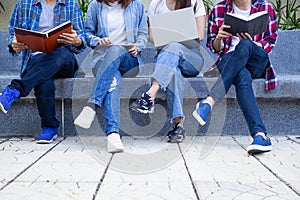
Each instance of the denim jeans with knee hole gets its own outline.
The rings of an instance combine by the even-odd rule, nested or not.
[[[47,54],[38,54],[31,57],[28,63],[27,71],[20,79],[16,79],[12,80],[10,87],[12,88],[19,89],[21,97],[27,96],[33,88],[34,88],[39,114],[41,118],[41,124],[42,128],[47,127],[51,128],[55,128],[59,127],[59,122],[56,118],[55,105],[55,90],[54,79],[59,78],[70,78],[75,76],[78,66],[74,54],[68,49],[63,46]]]
[[[138,59],[130,55],[127,50],[119,46],[116,45],[109,47],[103,60],[97,62],[96,67],[96,75],[91,95],[88,102],[93,103],[99,106],[104,105],[104,116],[106,125],[105,132],[107,134],[114,132],[119,133],[120,125],[120,96],[122,80],[121,76],[132,77],[137,75],[139,71]]]
[[[194,77],[198,75],[201,70],[203,66],[203,58],[200,52],[200,48],[188,49],[183,45],[176,42],[172,42],[167,45],[161,50],[160,50],[158,55],[155,59],[155,69],[152,78],[156,79],[163,90],[165,90],[168,108],[171,116],[171,122],[175,117],[180,117],[184,118],[183,109],[184,83],[184,77]]]
[[[252,79],[264,78],[265,74],[266,67],[269,61],[268,55],[263,48],[259,47],[255,43],[248,39],[244,39],[239,42],[234,51],[228,53],[223,56],[221,61],[218,66],[221,75],[213,86],[209,95],[218,102],[221,102],[226,94],[230,88],[232,84],[235,85],[236,91],[236,97],[240,107],[244,114],[250,133],[253,138],[257,132],[262,132],[266,133],[266,129],[260,115],[259,110],[252,86]]]

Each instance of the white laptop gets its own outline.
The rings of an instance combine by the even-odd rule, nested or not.
[[[167,44],[171,42],[179,42],[183,44],[189,48],[199,47],[200,44],[198,40],[197,41],[194,39],[198,39],[198,34],[194,12],[192,6],[187,8],[181,9],[166,13],[157,15],[150,16],[149,19],[153,38],[155,47],[162,47]]]

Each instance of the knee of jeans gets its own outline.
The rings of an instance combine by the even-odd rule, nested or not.
[[[40,96],[46,97],[51,96],[55,93],[56,87],[55,89],[54,81],[52,80],[47,80],[49,81],[45,81],[39,85],[34,88],[35,94],[34,92],[35,96],[39,96],[42,97]]]
[[[163,52],[164,51],[175,53],[178,53],[184,50],[185,47],[183,47],[185,46],[177,42],[172,42],[170,43],[163,48]]]
[[[118,55],[120,55],[127,52],[124,48],[118,45],[114,45],[110,46],[107,50],[107,54]]]
[[[240,48],[244,48],[243,49],[247,47],[249,47],[249,48],[253,45],[253,41],[252,41],[248,39],[242,39],[238,44],[236,48],[236,49]]]

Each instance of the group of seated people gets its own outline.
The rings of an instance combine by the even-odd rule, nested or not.
[[[55,106],[55,88],[54,79],[75,77],[78,67],[75,55],[83,51],[87,46],[95,50],[90,61],[95,78],[90,96],[79,115],[74,120],[75,125],[86,129],[90,128],[99,107],[104,106],[105,132],[107,136],[107,151],[111,153],[121,152],[125,149],[120,136],[120,96],[122,77],[126,74],[133,76],[137,75],[139,66],[144,65],[140,53],[149,41],[153,41],[150,24],[147,17],[189,7],[193,7],[198,33],[198,40],[203,41],[206,24],[206,10],[202,0],[152,0],[146,15],[143,3],[139,0],[93,0],[89,5],[85,21],[76,0],[42,0],[38,1],[30,0],[19,0],[14,9],[8,25],[10,34],[8,47],[11,54],[16,56],[22,53],[21,79],[14,79],[8,86],[4,88],[0,96],[0,107],[3,112],[7,113],[14,101],[21,97],[25,97],[34,89],[42,130],[36,138],[37,143],[50,143],[56,138],[60,122],[56,119]],[[219,55],[215,69],[210,69],[207,73],[218,71],[218,78],[207,96],[196,104],[192,115],[202,127],[207,123],[211,111],[216,103],[220,103],[232,85],[236,87],[236,98],[245,117],[253,142],[246,148],[249,154],[266,152],[271,150],[271,142],[261,117],[252,86],[252,79],[266,78],[266,90],[276,89],[277,79],[268,55],[275,45],[277,37],[277,20],[271,4],[265,1],[257,0],[223,0],[215,5],[208,17],[207,38],[206,45],[213,52]],[[155,67],[150,88],[146,91],[135,101],[129,106],[132,110],[145,114],[154,113],[155,99],[158,91],[163,90],[165,94],[169,112],[171,117],[172,129],[166,133],[169,143],[181,143],[185,137],[183,106],[184,84],[184,77],[196,77],[202,69],[204,61],[200,51],[200,47],[190,48],[179,42],[171,42],[166,45],[156,49],[156,55],[154,59]],[[70,20],[72,24],[72,33],[63,33],[57,41],[63,45],[49,53],[33,51],[25,44],[17,41],[14,32],[14,26],[43,32]],[[225,13],[235,13],[246,16],[261,11],[269,11],[269,23],[265,32],[252,36],[245,32],[238,33],[234,35],[226,30],[231,27],[223,23]],[[128,43],[133,45],[125,48],[118,44]]]

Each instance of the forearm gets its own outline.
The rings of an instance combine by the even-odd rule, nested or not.
[[[224,46],[221,38],[216,37],[216,38],[213,42],[213,47],[216,52],[218,52],[222,50]]]

